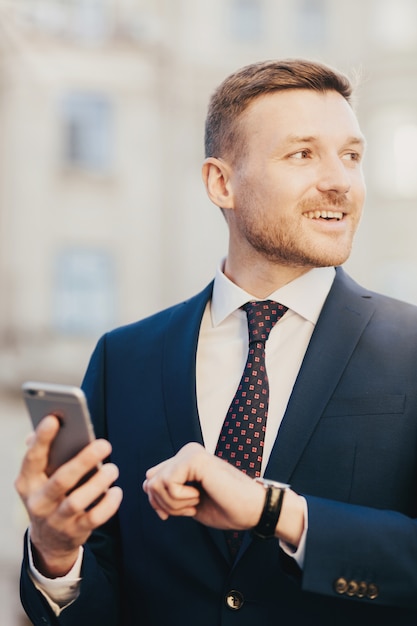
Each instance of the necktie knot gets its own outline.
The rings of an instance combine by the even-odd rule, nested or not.
[[[260,342],[265,343],[269,336],[269,334],[273,327],[288,309],[284,306],[271,300],[264,301],[252,301],[245,304],[242,308],[246,311],[248,324],[249,338],[249,343],[256,342]]]

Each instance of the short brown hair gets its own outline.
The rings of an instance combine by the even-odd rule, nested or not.
[[[301,59],[289,59],[278,61],[274,60],[256,63],[243,67],[225,79],[214,92],[210,100],[205,128],[205,157],[230,156],[240,153],[243,148],[242,137],[239,133],[238,123],[242,114],[253,100],[263,95],[277,91],[293,89],[307,89],[324,92],[331,90],[338,92],[350,103],[352,92],[352,86],[348,78],[343,74],[323,64]]]

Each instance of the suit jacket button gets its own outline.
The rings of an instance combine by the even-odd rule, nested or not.
[[[346,593],[349,597],[352,597],[356,595],[359,587],[358,583],[354,580],[350,580],[352,581],[349,581]]]
[[[234,590],[230,590],[225,597],[225,601],[228,608],[232,610],[238,610],[242,608],[244,601],[243,595],[238,591]]]
[[[377,598],[379,594],[379,589],[377,585],[373,583],[369,583],[368,586],[367,593],[367,597],[372,600]]]
[[[364,598],[366,595],[368,590],[368,586],[366,582],[362,581],[361,581],[358,586],[358,588],[356,592],[356,596],[359,598]]]
[[[348,588],[348,583],[346,579],[342,577],[339,577],[334,583],[334,589],[337,593],[341,595],[345,594]]]

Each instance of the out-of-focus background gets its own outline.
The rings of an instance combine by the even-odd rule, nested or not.
[[[226,75],[242,65],[266,58],[305,56],[332,64],[352,75],[360,75],[358,115],[369,145],[365,167],[368,184],[367,208],[348,269],[355,278],[371,288],[417,303],[417,0],[217,0],[0,0],[0,496],[0,625],[27,625],[18,601],[18,575],[22,536],[27,520],[12,486],[30,426],[18,392],[25,379],[79,384],[96,340],[106,329],[138,319],[196,292],[210,280],[226,248],[226,229],[219,211],[207,200],[199,174],[203,155],[203,126],[209,94]]]

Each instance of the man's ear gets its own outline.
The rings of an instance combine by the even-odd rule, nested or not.
[[[204,160],[202,171],[202,176],[206,189],[208,195],[211,201],[217,206],[222,209],[234,209],[234,203],[231,180],[231,168],[224,160],[212,157],[210,157]]]

